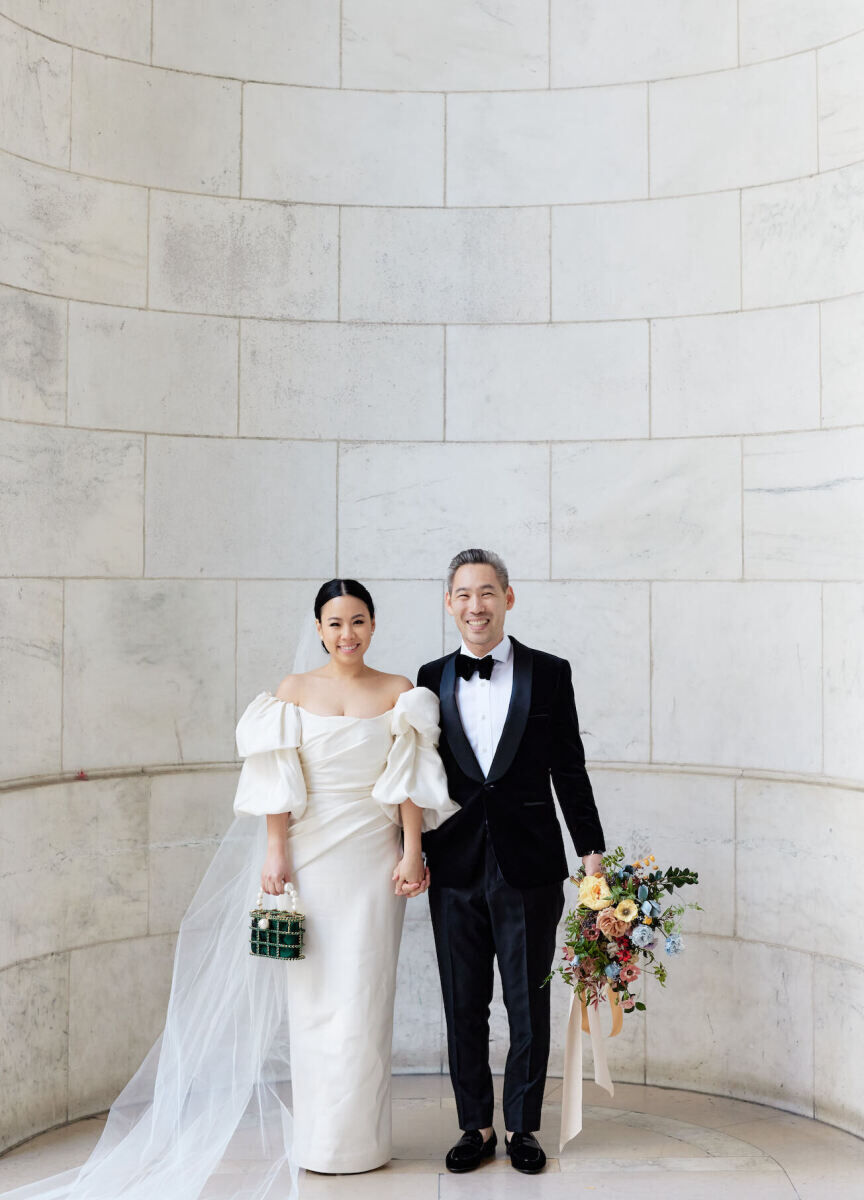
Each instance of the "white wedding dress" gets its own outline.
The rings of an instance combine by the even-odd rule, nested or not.
[[[97,1146],[82,1166],[4,1193],[4,1200],[294,1200],[298,1193],[298,1168],[347,1173],[375,1168],[390,1158],[390,1058],[396,963],[406,900],[394,896],[390,877],[400,850],[400,803],[408,797],[424,810],[424,827],[431,828],[455,811],[438,754],[438,699],[430,690],[418,688],[401,695],[393,709],[372,719],[317,716],[263,692],[249,705],[237,728],[238,747],[244,761],[235,801],[236,816],[219,847],[179,928],[165,1029],[114,1103]],[[294,880],[308,918],[304,961],[264,961],[249,954],[250,918],[266,853],[266,813],[292,812],[288,840]]]
[[[391,1049],[397,960],[406,900],[395,895],[391,875],[400,854],[400,804],[408,797],[423,810],[424,828],[432,828],[457,809],[448,796],[445,772],[437,753],[439,700],[426,688],[403,692],[393,709],[373,718],[318,715],[262,692],[249,706],[237,726],[238,749],[245,761],[235,800],[235,812],[260,816],[290,811],[288,850],[292,877],[306,915],[305,959],[285,964],[260,963],[260,969],[286,971],[294,1124],[293,1155],[299,1166],[321,1172],[363,1172],[381,1165],[391,1158]]]

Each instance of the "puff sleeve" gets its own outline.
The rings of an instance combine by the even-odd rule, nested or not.
[[[307,799],[305,782],[297,749],[301,736],[300,715],[295,705],[278,699],[267,692],[262,692],[248,705],[237,726],[236,737],[238,752],[244,760],[233,805],[235,813],[256,816],[289,812],[297,818],[305,811]]]
[[[427,688],[418,687],[399,695],[391,717],[391,732],[394,738],[385,768],[373,788],[372,796],[394,823],[401,824],[400,804],[408,798],[423,811],[423,831],[434,829],[444,820],[458,810],[458,805],[449,798],[445,769],[437,751],[439,736],[439,704],[437,696]]]

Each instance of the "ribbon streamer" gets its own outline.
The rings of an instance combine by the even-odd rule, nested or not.
[[[614,1089],[609,1071],[598,1006],[588,1005],[583,997],[578,997],[580,1016],[577,1016],[577,993],[574,988],[571,997],[566,1037],[559,1152],[563,1150],[566,1144],[582,1131],[582,1031],[590,1034],[594,1063],[594,1081],[612,1096]],[[614,991],[606,985],[612,1016],[612,1025],[609,1037],[617,1036],[623,1025],[623,1013]]]

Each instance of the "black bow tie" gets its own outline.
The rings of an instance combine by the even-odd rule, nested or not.
[[[476,670],[482,679],[490,681],[495,661],[491,654],[479,659],[466,655],[460,652],[457,657],[456,669],[460,677],[465,680],[470,679]]]

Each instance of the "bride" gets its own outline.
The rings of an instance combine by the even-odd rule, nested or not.
[[[165,1030],[111,1108],[103,1133],[85,1165],[4,1194],[9,1200],[267,1200],[297,1196],[298,1168],[345,1173],[371,1170],[390,1159],[390,1069],[396,964],[406,898],[420,894],[429,884],[420,853],[420,834],[454,812],[438,751],[438,697],[402,677],[375,671],[363,661],[375,628],[374,604],[367,590],[353,579],[324,583],[314,603],[315,629],[327,655],[322,667],[284,679],[275,695],[263,691],[249,704],[238,725],[237,742],[243,765],[234,805],[236,815],[180,925]],[[250,911],[259,885],[273,896],[290,880],[298,890],[306,917],[305,959],[287,962],[249,955]]]

